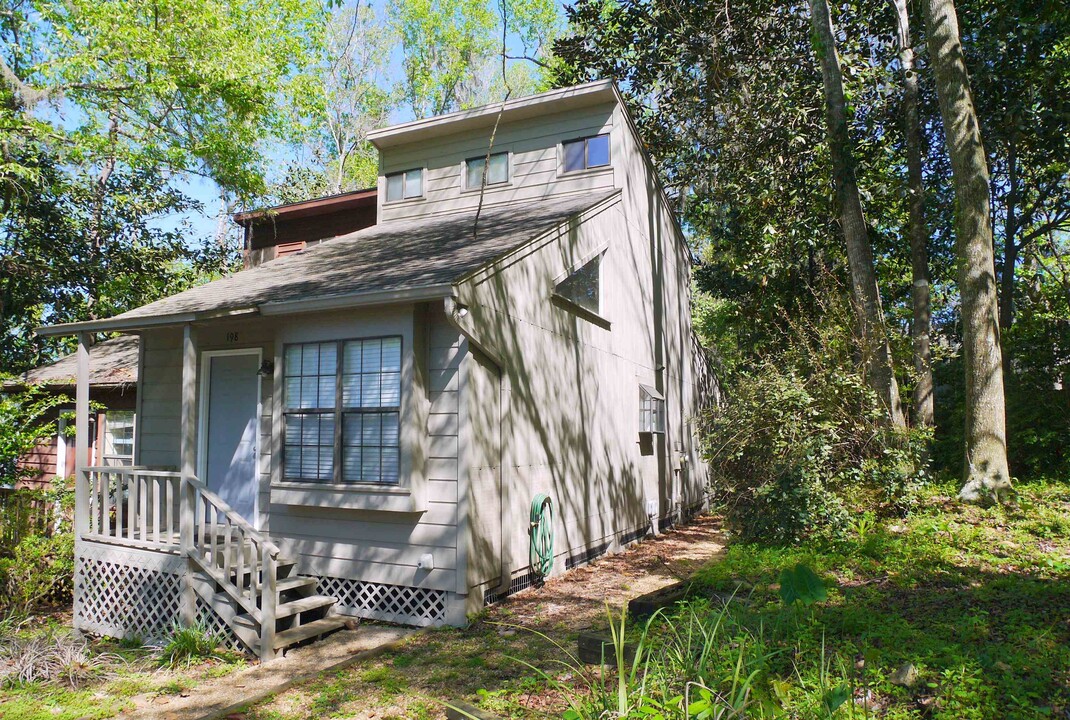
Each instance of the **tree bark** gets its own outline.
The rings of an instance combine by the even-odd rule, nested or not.
[[[891,425],[905,427],[897,382],[875,274],[873,256],[858,189],[854,166],[853,148],[848,132],[846,107],[842,79],[830,13],[826,0],[810,0],[811,17],[822,74],[826,101],[826,119],[837,204],[846,245],[851,278],[853,306],[865,356],[867,381],[879,395],[888,412]]]
[[[953,0],[927,0],[925,7],[928,46],[952,169],[956,196],[955,226],[966,379],[966,412],[964,482],[959,498],[972,502],[1002,499],[1011,489],[1006,447],[1005,402],[998,318],[989,179],[984,150],[961,45],[957,15]]]
[[[1006,215],[1004,230],[1004,253],[1001,277],[1001,290],[999,299],[1000,329],[1005,330],[1012,326],[1015,314],[1014,293],[1015,270],[1020,248],[1018,241],[1018,204],[1020,180],[1018,170],[1016,141],[1012,138],[1008,147],[1008,185]]]
[[[911,39],[907,0],[891,0],[896,14],[899,55],[903,77],[903,99],[902,114],[908,175],[908,231],[911,249],[912,281],[912,337],[916,383],[914,391],[914,424],[920,427],[933,426],[933,385],[931,361],[931,306],[928,263],[928,234],[925,220],[922,149],[922,138],[918,106],[919,91]]]

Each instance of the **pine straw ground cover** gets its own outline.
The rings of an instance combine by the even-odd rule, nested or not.
[[[745,708],[731,717],[1007,719],[1070,718],[1070,486],[1058,483],[1021,484],[1015,506],[985,509],[960,506],[952,500],[953,487],[929,487],[917,511],[907,519],[881,521],[861,516],[849,538],[832,546],[769,549],[737,542],[694,574],[695,601],[652,623],[647,642],[659,663],[684,629],[697,621],[717,626],[708,655],[692,654],[666,674],[667,662],[657,670],[678,691],[686,680],[699,681],[712,690],[713,706],[727,707],[732,676],[745,678]],[[410,639],[399,651],[300,686],[235,716],[249,720],[293,720],[311,717],[402,719],[443,718],[442,700],[463,699],[509,718],[617,718],[615,673],[607,671],[607,695],[589,689],[600,682],[597,673],[560,664],[568,658],[550,639],[572,652],[580,628],[608,624],[600,603],[618,604],[650,587],[650,574],[660,568],[661,584],[699,562],[693,557],[677,558],[673,553],[691,551],[686,542],[666,546],[669,537],[639,545],[642,561],[629,568],[627,554],[598,562],[482,614],[469,628],[436,630]],[[777,582],[782,570],[804,563],[825,578],[828,598],[808,607],[783,605]],[[650,683],[640,692],[641,671],[627,689],[628,718],[685,718],[678,699]],[[715,592],[735,595],[727,606],[707,599]],[[641,628],[633,623],[629,633],[634,639]]]
[[[168,696],[189,694],[203,683],[212,681],[248,666],[247,656],[218,647],[168,667],[167,654],[162,647],[143,646],[139,643],[77,637],[71,630],[71,617],[69,609],[40,613],[17,623],[9,622],[0,627],[0,720],[95,720],[114,717],[131,705],[133,696],[149,693],[164,701]]]

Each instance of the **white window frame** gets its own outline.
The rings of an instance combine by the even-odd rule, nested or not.
[[[66,471],[67,444],[66,439],[66,419],[63,415],[63,411],[61,408],[57,422],[57,432],[56,447],[57,451],[56,458],[56,466],[55,475],[59,477],[66,477]]]
[[[424,166],[418,166],[399,171],[384,174],[383,181],[383,192],[384,204],[392,204],[408,202],[422,199],[426,197],[427,168]],[[417,172],[421,173],[420,188],[421,191],[419,195],[407,196],[405,193],[407,174]],[[402,198],[389,199],[389,178],[401,176],[402,180]]]
[[[613,132],[607,131],[565,140],[558,144],[558,174],[562,176],[567,175],[572,176],[584,173],[592,173],[605,171],[613,168]],[[588,141],[594,138],[605,136],[607,140],[608,162],[602,165],[592,166],[588,165]],[[584,166],[578,169],[568,170],[566,166],[565,146],[576,142],[582,142],[584,146]]]
[[[639,388],[640,405],[639,410],[639,432],[649,434],[665,434],[666,416],[665,400],[664,395],[652,386],[640,383]],[[653,422],[648,422],[645,416],[647,412],[651,413],[650,418]],[[645,405],[648,401],[652,404],[648,409]]]
[[[132,466],[134,463],[136,443],[136,412],[133,410],[121,409],[110,409],[104,411],[103,415],[104,423],[103,431],[100,436],[101,440],[101,447],[99,453],[99,457],[101,465],[107,465],[109,459],[120,458],[129,460],[128,464],[121,466]],[[131,444],[131,451],[129,455],[110,455],[106,454],[108,439],[109,428],[111,421],[110,417],[117,413],[130,414]],[[57,464],[59,460],[59,453],[57,447]],[[65,447],[64,449],[64,463],[65,461]]]
[[[386,334],[332,339],[299,341],[284,344],[282,350],[283,365],[280,376],[284,381],[279,396],[282,440],[280,444],[281,452],[279,465],[280,481],[289,485],[302,485],[312,487],[380,488],[391,490],[404,487],[404,477],[402,472],[403,432],[405,393],[405,336],[399,332]],[[285,364],[286,348],[293,346],[318,345],[333,344],[338,348],[336,371],[336,401],[330,410],[333,414],[335,426],[334,432],[332,477],[328,482],[286,477],[285,460],[286,414],[302,414],[300,409],[288,411],[285,405],[285,385],[286,371]],[[345,343],[387,339],[397,338],[400,344],[399,391],[397,406],[381,406],[377,408],[346,408],[341,402],[342,391],[340,383],[343,376]],[[398,476],[392,481],[344,480],[344,424],[346,415],[384,414],[394,412],[398,415]]]
[[[483,187],[481,184],[474,187],[468,187],[467,181],[468,173],[468,166],[471,161],[486,160],[488,156],[485,154],[473,156],[466,158],[461,162],[460,179],[462,193],[479,193],[482,187],[491,188],[498,188],[511,186],[513,179],[513,156],[511,151],[505,150],[506,151],[493,152],[489,154],[491,158],[502,155],[506,156],[506,161],[507,175],[506,180],[497,182],[490,182],[488,177],[488,183]]]

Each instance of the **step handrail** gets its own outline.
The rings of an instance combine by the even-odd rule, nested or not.
[[[281,552],[280,548],[268,537],[252,526],[247,519],[235,510],[224,500],[204,483],[194,476],[186,475],[182,480],[190,485],[220,513],[226,517],[236,526],[240,527],[245,535],[268,549],[273,558],[277,558]]]
[[[262,662],[274,658],[278,596],[278,558],[281,551],[271,539],[257,530],[225,501],[193,475],[183,475],[182,480],[182,547],[184,554],[207,571],[233,600],[240,604],[259,625],[260,645],[260,658]],[[196,529],[201,507],[198,498],[205,503],[207,512],[200,516],[201,529],[199,545]],[[223,516],[224,539],[221,544],[217,533],[219,514]],[[246,540],[254,553],[250,560],[251,566],[247,568],[245,556]],[[233,529],[238,532],[238,544],[233,548],[234,558],[232,563],[231,537]],[[211,526],[211,543],[207,542],[209,522]],[[222,550],[222,565],[216,555],[217,550]],[[247,589],[244,578],[247,573],[249,580]]]

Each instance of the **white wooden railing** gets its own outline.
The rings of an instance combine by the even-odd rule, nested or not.
[[[189,526],[183,528],[191,537],[182,539],[190,557],[208,573],[251,615],[262,624],[266,617],[274,618],[274,605],[277,592],[277,567],[280,550],[270,539],[258,531],[220,497],[195,478],[183,478],[183,504],[192,506]]]
[[[89,518],[81,537],[86,540],[182,553],[207,574],[260,625],[261,648],[273,649],[274,642],[278,576],[279,548],[197,478],[176,472],[132,467],[87,467],[81,479],[87,489]]]
[[[84,470],[83,482],[87,483],[89,516],[83,538],[144,548],[163,549],[178,547],[181,509],[179,504],[181,480],[180,473],[132,467],[89,467]]]

